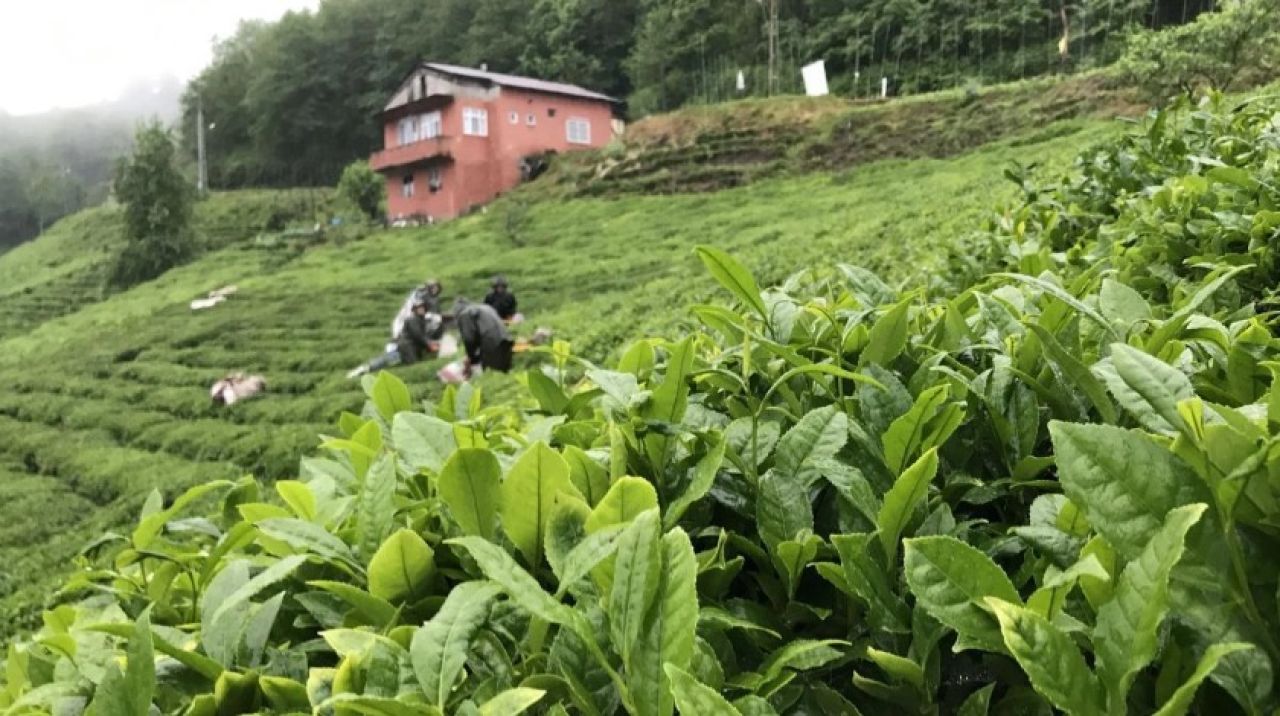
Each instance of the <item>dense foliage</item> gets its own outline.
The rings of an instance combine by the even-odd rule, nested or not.
[[[1044,187],[1010,215],[1017,241],[990,235],[1018,257],[1018,266],[932,298],[894,289],[863,268],[814,267],[762,292],[751,274],[721,250],[699,248],[699,258],[736,303],[699,306],[682,341],[639,340],[608,371],[553,345],[545,366],[526,375],[529,398],[519,405],[485,406],[478,388],[452,389],[424,411],[389,373],[366,381],[368,404],[300,466],[300,478],[266,487],[250,479],[203,484],[169,502],[153,493],[133,530],[97,539],[33,642],[10,647],[3,694],[13,713],[162,713],[491,714],[523,712],[611,714],[999,713],[1272,713],[1278,647],[1276,434],[1280,402],[1273,376],[1280,348],[1252,302],[1251,265],[1206,230],[1199,253],[1125,262],[1130,250],[1168,246],[1165,235],[1119,232],[1126,215],[1156,217],[1171,207],[1161,188],[1204,181],[1195,200],[1258,228],[1257,244],[1274,242],[1275,189],[1235,136],[1280,109],[1272,102],[1194,112],[1186,124],[1159,114],[1146,132],[1085,155],[1129,157],[1074,184]],[[1255,152],[1273,156],[1274,123],[1249,139]],[[1088,207],[1123,207],[1120,215],[1095,219]],[[1075,202],[1082,183],[1095,205]]]
[[[138,129],[132,156],[120,161],[114,185],[115,196],[123,206],[124,232],[126,244],[117,261],[112,281],[118,285],[129,285],[155,277],[187,260],[194,253],[196,246],[191,229],[193,190],[175,164],[175,146],[171,134],[157,122]]]
[[[1203,14],[1191,23],[1158,31],[1137,33],[1132,38],[1118,68],[1122,78],[1162,99],[1176,91],[1189,96],[1199,89],[1227,90],[1242,76],[1272,77],[1280,58],[1280,3],[1275,0],[1241,0],[1224,6],[1221,12]]]
[[[201,96],[207,119],[217,126],[208,136],[211,185],[219,189],[249,185],[331,185],[351,159],[369,154],[382,137],[372,118],[412,65],[423,58],[570,81],[630,100],[632,116],[693,104],[768,93],[768,3],[747,0],[326,0],[315,13],[293,13],[274,24],[250,23],[217,45],[214,61],[191,86],[184,99],[184,127],[193,127]],[[801,92],[799,66],[825,58],[834,92],[865,97],[879,92],[880,77],[888,77],[894,95],[1106,65],[1119,54],[1132,27],[1163,27],[1188,21],[1214,5],[1213,0],[989,0],[879,0],[857,3],[828,0],[778,0],[777,92]],[[738,72],[744,72],[746,92],[735,89]],[[194,154],[194,135],[186,133],[187,154]]]

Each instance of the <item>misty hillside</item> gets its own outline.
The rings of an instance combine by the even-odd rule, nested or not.
[[[169,125],[179,117],[179,99],[183,86],[177,79],[172,77],[136,83],[114,100],[98,105],[17,116],[0,113],[0,251],[30,239],[54,221],[87,206],[94,205],[106,197],[117,159],[129,152],[137,123],[154,118]]]

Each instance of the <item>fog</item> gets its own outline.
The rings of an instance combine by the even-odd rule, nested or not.
[[[16,115],[35,114],[58,108],[81,107],[115,102],[125,96],[141,99],[133,89],[170,78],[186,81],[199,72],[211,59],[213,39],[231,35],[241,21],[249,19],[276,19],[289,10],[313,9],[320,0],[60,0],[56,2],[0,2],[0,112]]]

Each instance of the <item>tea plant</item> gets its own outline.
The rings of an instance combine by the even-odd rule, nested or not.
[[[1266,375],[1277,348],[1254,317],[1222,325],[1197,311],[1240,272],[1227,269],[1182,304],[1153,306],[1097,268],[1064,285],[1054,276],[999,275],[951,300],[934,302],[894,291],[869,272],[850,266],[804,272],[765,292],[729,256],[708,247],[699,253],[715,277],[738,297],[741,311],[709,305],[694,310],[703,328],[679,342],[640,341],[610,371],[591,365],[557,344],[546,369],[528,373],[528,408],[484,407],[477,389],[450,390],[429,412],[415,412],[408,388],[387,373],[367,383],[370,404],[302,464],[303,478],[266,488],[251,480],[202,484],[165,507],[156,493],[132,533],[106,535],[85,556],[110,549],[110,559],[77,575],[67,590],[93,596],[50,612],[32,644],[11,647],[6,691],[11,712],[86,708],[95,713],[185,712],[194,714],[311,711],[338,714],[516,713],[525,708],[597,714],[762,713],[954,712],[1185,713],[1197,702],[1259,714],[1271,708],[1276,625],[1274,433],[1280,414]],[[1256,359],[1239,399],[1225,405],[1196,387],[1224,381],[1215,354],[1246,350]]]

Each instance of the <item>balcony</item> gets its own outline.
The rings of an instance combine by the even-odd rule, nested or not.
[[[375,153],[371,156],[369,162],[372,169],[379,172],[428,162],[432,160],[452,158],[453,137],[440,136],[434,138],[389,148]]]

